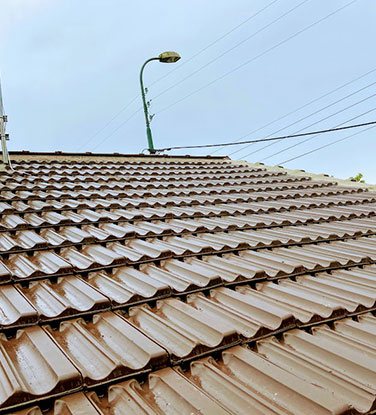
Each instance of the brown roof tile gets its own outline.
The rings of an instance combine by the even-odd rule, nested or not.
[[[350,403],[337,395],[304,377],[300,377],[278,365],[270,362],[261,355],[243,347],[236,347],[223,353],[221,361],[217,363],[214,359],[209,358],[191,363],[190,372],[186,375],[188,379],[231,413],[274,414],[280,413],[293,415],[298,414],[326,415],[331,414],[349,414],[354,413]]]
[[[75,316],[108,309],[110,305],[109,299],[96,290],[92,288],[78,277],[74,276],[65,276],[58,279],[56,283],[52,283],[48,280],[41,280],[30,283],[28,287],[17,286],[18,288],[30,302],[38,312],[41,321],[55,320],[69,316]]]
[[[17,153],[13,172],[0,176],[0,310],[0,330],[3,334],[3,399],[3,410],[23,405],[22,415],[58,415],[78,413],[108,415],[113,412],[152,414],[194,413],[211,414],[359,414],[375,409],[374,363],[375,317],[365,313],[376,310],[375,264],[376,260],[376,194],[359,187],[341,186],[331,179],[254,167],[224,159],[113,156]],[[87,387],[95,390],[86,394],[74,391]],[[35,407],[37,399],[54,398]],[[253,348],[238,347],[238,343],[249,343]],[[188,371],[185,361],[194,360]],[[184,362],[184,371],[175,365]],[[213,356],[198,361],[204,355]]]
[[[189,304],[209,316],[216,317],[229,324],[229,326],[234,328],[242,338],[248,340],[258,338],[270,333],[295,327],[295,320],[291,312],[275,305],[264,297],[257,295],[257,292],[251,291],[245,295],[227,288],[218,288],[211,291],[209,297],[206,297],[201,294],[192,294],[188,299]]]
[[[92,322],[85,322],[81,320],[74,320],[61,323],[58,330],[46,329],[78,368],[86,385],[102,384],[110,380],[141,372],[149,371],[153,368],[163,367],[167,362],[167,352],[130,325],[121,317],[111,312],[95,315]]]
[[[49,251],[42,251],[28,256],[25,254],[16,254],[10,255],[8,260],[4,260],[4,262],[12,273],[12,278],[20,280],[57,275],[66,274],[72,272],[72,265],[61,257],[53,252]]]
[[[178,373],[170,368],[166,368],[149,375],[147,384],[141,386],[135,379],[131,380],[115,385],[109,387],[107,396],[99,397],[93,392],[88,394],[90,400],[101,415],[105,415],[109,408],[111,412],[116,413],[148,415],[163,414],[169,415],[174,413],[191,414],[199,413],[203,415],[230,415],[223,407],[214,401],[205,393],[197,388]]]
[[[225,346],[236,344],[239,340],[238,334],[233,326],[229,325],[227,321],[220,320],[181,301],[172,298],[165,300],[161,300],[157,303],[157,307],[153,309],[147,306],[140,306],[130,309],[130,314],[129,321],[137,327],[144,333],[158,343],[168,351],[172,361],[176,362],[195,357],[204,353],[220,349]]]
[[[0,302],[1,306],[0,323],[0,328],[5,329],[30,325],[38,321],[38,316],[37,312],[22,294],[13,285],[6,285],[0,286]]]
[[[12,414],[17,415],[61,415],[65,414],[70,415],[76,414],[79,415],[83,414],[88,415],[98,415],[98,413],[86,396],[83,392],[78,392],[71,395],[66,396],[58,398],[54,401],[54,407],[47,412],[43,411],[40,407],[36,406],[16,412],[12,412]]]
[[[114,270],[112,274],[107,274],[102,271],[89,274],[88,280],[89,284],[94,286],[111,299],[111,300],[115,306],[124,305],[128,305],[145,299],[154,298],[152,299],[168,296],[171,292],[168,284],[164,282],[149,276],[144,273],[137,270],[132,267],[121,267]]]
[[[1,365],[0,378],[1,389],[0,400],[0,409],[16,406],[24,402],[58,395],[81,388],[82,383],[81,376],[74,366],[40,327],[36,326],[19,330],[16,338],[8,340],[0,340],[2,347],[0,358]]]

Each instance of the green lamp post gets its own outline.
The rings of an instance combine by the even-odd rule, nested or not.
[[[142,65],[140,73],[140,81],[143,105],[146,123],[146,129],[148,145],[148,149],[151,154],[155,153],[150,125],[150,120],[148,112],[148,109],[145,96],[145,90],[143,84],[143,72],[145,67],[147,63],[154,60],[158,60],[164,63],[173,63],[177,62],[180,58],[179,54],[171,51],[161,53],[158,57],[150,58]]]

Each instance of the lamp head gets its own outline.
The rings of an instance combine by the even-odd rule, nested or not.
[[[167,51],[162,53],[159,55],[159,61],[165,63],[174,63],[176,62],[181,58],[179,54],[175,52],[171,51]]]

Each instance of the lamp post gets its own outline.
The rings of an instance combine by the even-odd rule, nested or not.
[[[145,96],[145,91],[143,83],[143,72],[145,67],[147,63],[154,60],[158,60],[164,63],[174,63],[178,61],[181,57],[175,52],[169,51],[161,53],[158,57],[154,57],[149,59],[142,65],[140,73],[140,81],[143,105],[146,123],[146,129],[148,145],[148,149],[151,154],[155,153],[150,125],[150,120],[148,112],[148,109]]]

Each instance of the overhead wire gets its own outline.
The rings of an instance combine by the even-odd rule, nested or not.
[[[341,7],[337,9],[316,21],[283,40],[274,45],[263,52],[244,62],[231,70],[207,84],[194,91],[177,101],[164,108],[160,111],[158,113],[162,112],[170,108],[180,102],[195,94],[227,76],[245,66],[269,52],[284,44],[320,23],[338,13],[342,10],[348,7],[358,0],[352,0]],[[131,119],[135,114],[134,112],[129,118],[122,123],[108,136],[94,147],[94,149],[100,145],[116,132],[116,131]],[[142,109],[143,108],[139,108],[136,113]],[[138,97],[134,97],[133,102]],[[113,117],[115,119],[117,115]],[[129,102],[128,106],[131,104]]]
[[[166,111],[176,105],[210,86],[242,68],[247,65],[263,56],[273,50],[284,44],[303,33],[327,19],[333,16],[356,2],[358,0],[352,0],[343,6],[330,13],[311,24],[289,36],[283,40],[272,46],[248,60],[206,84],[188,94],[178,100],[163,108],[156,114]]]
[[[184,60],[177,66],[151,83],[150,86],[152,86],[163,79],[167,77],[173,72],[181,68],[189,62],[191,61],[208,49],[213,46],[233,32],[257,16],[280,0],[273,0],[268,4],[258,11],[237,25],[227,32],[216,39],[206,46],[189,58]]]
[[[86,142],[79,147],[77,151],[80,151],[96,137],[106,128],[121,114],[133,104],[139,97],[137,94],[126,106],[125,106],[117,113],[103,126],[94,134],[90,136]]]
[[[277,118],[250,132],[234,140],[235,141],[242,140],[250,135],[255,133],[295,113],[320,100],[330,95],[359,80],[363,78],[376,71],[376,68],[375,68],[345,83],[314,99],[291,111],[282,116]],[[232,156],[232,155],[244,150],[252,144],[245,146],[242,148],[228,154],[228,156]],[[209,154],[212,155],[221,150],[220,148]]]
[[[185,149],[211,148],[216,147],[222,147],[240,145],[254,143],[273,141],[289,138],[301,137],[304,136],[329,132],[336,131],[349,128],[353,128],[363,126],[369,124],[362,124],[353,126],[322,130],[316,131],[317,132],[299,133],[302,131],[337,115],[366,101],[376,96],[376,92],[358,101],[319,120],[314,122],[293,134],[283,136],[273,137],[268,137],[256,140],[234,141],[223,143],[206,144],[198,145],[174,146],[156,149],[157,152]]]
[[[374,125],[370,127],[350,135],[327,144],[323,145],[319,147],[296,156],[284,161],[279,164],[285,164],[292,161],[297,159],[328,147],[348,139],[365,132],[376,127],[376,125]]]
[[[285,39],[269,48],[265,51],[255,56],[232,70],[227,72],[220,77],[216,79],[196,90],[186,96],[164,108],[160,111],[158,113],[162,112],[166,110],[192,95],[204,89],[214,83],[220,80],[244,66],[261,57],[267,53],[273,50],[292,39],[303,33],[318,24],[334,15],[357,1],[358,0],[353,0],[348,3],[332,12],[320,19],[309,25]],[[131,119],[133,115],[121,124],[119,128]],[[134,97],[132,101],[133,103],[137,97]],[[116,119],[117,115],[112,118]],[[270,5],[274,3],[273,1]],[[129,102],[128,106],[131,104]],[[119,129],[117,127],[116,131]],[[99,147],[97,145],[95,148]],[[141,110],[142,108],[138,109]],[[84,144],[87,145],[87,143]]]
[[[376,93],[369,96],[338,111],[314,123],[309,126],[307,126],[302,129],[303,130],[319,123],[339,114],[364,102],[376,96]],[[291,148],[295,147],[302,144],[309,140],[304,140],[306,141],[301,141],[284,149],[282,149],[260,160],[261,161],[263,161],[288,150]],[[243,157],[248,157],[250,154],[249,154]],[[301,130],[300,130],[296,132],[300,132]]]
[[[284,127],[277,130],[269,135],[274,135],[298,123],[319,113],[341,102],[350,97],[355,95],[360,92],[376,84],[376,82],[372,83],[367,85],[368,86],[363,87],[352,93],[347,95],[344,97],[339,99],[324,107],[317,110],[310,114],[295,121]],[[336,112],[328,117],[325,117],[308,126],[306,126],[294,132],[297,133],[329,118],[338,114]],[[273,145],[275,143],[272,143],[250,152],[241,157],[247,157],[251,155],[255,154]],[[359,103],[355,103],[344,109],[339,112],[342,112],[351,107]],[[360,103],[364,101],[359,101]]]
[[[143,109],[141,107],[134,112],[124,121],[108,135],[99,142],[93,149],[94,150],[100,146],[111,137],[124,125],[128,122],[138,113]]]
[[[260,160],[259,162],[261,162],[271,157],[282,153],[307,142],[310,141],[316,137],[315,135],[310,137],[306,139],[288,147],[277,152],[270,156]],[[372,109],[366,111],[361,114],[351,118],[347,120],[336,125],[334,128],[336,128],[353,121],[366,115],[375,110],[376,109]]]
[[[158,94],[153,98],[154,100],[158,98],[168,92],[172,89],[186,81],[188,79],[195,75],[230,52],[237,48],[260,33],[288,15],[306,3],[312,0],[304,0],[299,3],[278,17],[251,34],[244,39],[237,43],[233,46],[220,54],[213,59],[208,62],[192,72],[174,84],[169,87]]]
[[[180,146],[168,147],[159,149],[155,149],[156,152],[160,152],[173,150],[178,149],[187,149],[208,148],[222,146],[231,146],[244,144],[249,143],[255,143],[269,141],[283,140],[292,138],[301,137],[317,134],[322,134],[326,133],[333,132],[366,126],[376,124],[376,120],[368,122],[335,128],[326,129],[314,131],[288,135],[275,137],[263,138],[254,140],[250,140],[238,142],[233,142],[213,144],[194,145],[186,146]]]
[[[218,38],[200,50],[195,54],[189,58],[184,60],[181,64],[175,67],[170,71],[165,74],[151,83],[150,82],[149,87],[157,83],[163,79],[167,77],[173,72],[189,62],[214,45],[257,16],[267,9],[280,0],[273,0],[265,6],[259,10]],[[87,141],[79,147],[77,151],[79,151],[86,146],[105,129],[120,115],[130,107],[139,97],[139,95],[135,95],[133,98],[104,125],[95,133],[91,135]],[[121,126],[122,126],[126,123],[122,123]]]

